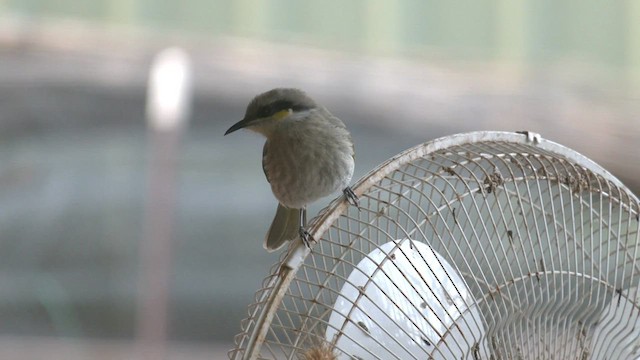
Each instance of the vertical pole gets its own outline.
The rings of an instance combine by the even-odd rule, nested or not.
[[[365,48],[369,51],[375,54],[387,54],[395,55],[399,50],[399,32],[401,24],[400,13],[400,6],[399,2],[392,0],[373,0],[364,2],[365,32]]]
[[[499,0],[496,2],[497,10],[497,25],[496,30],[498,46],[497,55],[499,61],[520,67],[526,63],[527,59],[527,34],[529,23],[527,16],[529,14],[528,7],[528,2],[525,0]]]
[[[237,36],[258,38],[258,39],[271,32],[267,25],[270,20],[269,16],[277,16],[278,14],[271,15],[269,11],[269,2],[266,0],[237,0],[232,2],[233,6],[233,28]]]
[[[169,282],[171,271],[171,241],[173,229],[176,187],[176,177],[178,146],[190,113],[191,93],[191,68],[188,55],[182,49],[168,48],[159,53],[154,60],[149,77],[147,99],[147,111],[149,147],[149,158],[147,174],[147,192],[142,240],[139,248],[140,268],[138,288],[137,319],[137,334],[141,359],[166,359],[166,346],[168,322]]]
[[[626,37],[628,41],[626,45],[628,77],[629,81],[628,92],[631,97],[636,97],[640,96],[640,17],[640,2],[636,0],[628,0],[627,3],[627,19],[626,19],[627,31]]]

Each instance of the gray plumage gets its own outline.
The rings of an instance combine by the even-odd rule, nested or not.
[[[262,162],[264,173],[279,204],[275,217],[265,239],[265,248],[269,251],[274,251],[284,245],[286,241],[296,238],[299,232],[304,230],[300,220],[308,204],[342,189],[349,190],[348,185],[354,172],[354,150],[351,136],[343,122],[313,100],[301,90],[293,89],[279,88],[261,94],[254,98],[247,108],[244,119],[232,126],[225,135],[241,128],[247,128],[262,134],[266,137]]]

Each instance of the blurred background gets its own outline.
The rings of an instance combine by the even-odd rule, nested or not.
[[[635,192],[640,194],[640,1],[553,0],[485,0],[470,2],[428,0],[239,0],[150,1],[146,0],[0,0],[0,359],[118,359],[157,358],[178,359],[212,359],[225,358],[256,291],[280,255],[265,253],[261,244],[277,205],[260,167],[263,138],[247,131],[223,137],[224,131],[243,116],[245,107],[253,96],[276,86],[300,86],[342,119],[352,131],[357,153],[355,180],[400,151],[443,135],[476,130],[529,130],[574,149],[601,164]],[[168,46],[181,46],[190,58],[193,82],[191,116],[186,125],[169,139],[148,128],[145,109],[150,67],[157,53]],[[310,208],[313,215],[331,200],[327,198]],[[169,211],[149,215],[164,205]]]

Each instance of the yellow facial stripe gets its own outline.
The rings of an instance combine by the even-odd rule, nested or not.
[[[290,109],[285,109],[287,110],[282,110],[272,115],[272,118],[276,120],[281,120],[285,118],[290,115],[291,111]]]

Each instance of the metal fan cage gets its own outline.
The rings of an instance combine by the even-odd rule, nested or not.
[[[361,179],[353,188],[360,198],[360,211],[338,198],[310,222],[310,232],[318,241],[310,251],[300,244],[293,244],[265,279],[236,338],[236,348],[229,353],[230,359],[452,359],[597,359],[640,358],[640,264],[639,201],[620,181],[589,159],[569,149],[529,133],[477,132],[446,137],[419,145],[392,158]],[[408,240],[426,245],[439,256],[421,265],[441,274],[429,278],[388,281],[382,285],[370,278],[367,283],[349,284],[352,274],[363,271],[358,267],[385,243],[396,242],[393,251],[403,256],[408,249],[400,245]],[[407,309],[409,295],[392,287],[405,280],[411,283],[413,290],[440,286],[447,291],[447,301],[427,299],[414,309]],[[350,310],[339,314],[339,323],[329,318],[338,311],[336,304],[345,300],[341,291],[348,286],[359,289],[360,294],[347,302]],[[378,273],[388,274],[396,257],[391,255],[376,263]],[[426,329],[424,324],[434,324],[433,318],[449,327],[444,333],[436,326]],[[371,300],[370,287],[383,299]],[[472,309],[475,316],[460,317]],[[450,300],[463,297],[463,303]]]

